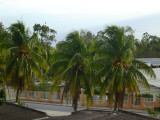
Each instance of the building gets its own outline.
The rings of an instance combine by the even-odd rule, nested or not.
[[[151,67],[152,67],[152,68],[156,75],[156,79],[150,78],[149,76],[145,75],[147,79],[149,84],[150,84],[150,90],[148,90],[143,86],[145,85],[139,84],[140,94],[149,93],[147,94],[152,94],[154,97],[155,100],[156,96],[160,94],[160,58],[138,58],[136,59],[144,62]]]

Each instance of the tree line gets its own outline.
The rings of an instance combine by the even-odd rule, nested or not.
[[[33,33],[25,26],[23,22],[19,21],[18,22],[11,24],[9,28],[5,29],[1,22],[0,27],[0,77],[2,85],[10,85],[17,90],[16,100],[18,100],[18,94],[25,89],[33,89],[34,81],[38,81],[42,82],[47,81],[52,81],[52,91],[58,90],[59,86],[63,84],[64,89],[63,98],[72,98],[72,105],[75,111],[77,110],[78,101],[80,96],[81,90],[82,88],[85,91],[87,103],[87,107],[93,104],[94,89],[98,88],[100,91],[100,98],[107,94],[108,96],[108,102],[110,103],[115,102],[114,111],[116,111],[117,107],[122,107],[125,93],[131,94],[138,95],[140,91],[139,92],[138,84],[139,82],[145,85],[146,88],[150,88],[146,78],[143,73],[145,73],[150,76],[154,78],[156,77],[154,71],[148,66],[144,63],[135,59],[135,57],[141,57],[140,54],[144,54],[143,47],[143,41],[148,41],[145,39],[150,38],[145,34],[141,42],[135,39],[134,32],[131,27],[122,27],[114,25],[106,27],[106,29],[100,31],[95,35],[89,31],[85,30],[78,31],[74,31],[70,33],[66,36],[65,40],[57,43],[55,48],[51,46],[51,42],[55,40],[56,31],[48,26],[46,25],[35,24],[33,27]],[[155,43],[151,39],[148,44]],[[154,41],[159,41],[154,38]]]
[[[159,53],[160,49],[160,37],[159,37],[155,35],[151,35],[146,32],[147,33],[144,33],[141,40],[136,40],[137,52],[135,57],[140,58],[159,58],[160,56],[160,51]]]

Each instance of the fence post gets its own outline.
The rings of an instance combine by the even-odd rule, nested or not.
[[[63,101],[63,88],[61,88],[60,93],[60,102],[62,105]]]
[[[48,101],[49,103],[52,99],[52,95],[50,91],[48,94]]]
[[[37,91],[37,101],[40,101],[40,97],[41,95],[40,91]]]
[[[85,90],[81,89],[81,105],[83,105],[84,101],[84,91]]]
[[[145,106],[145,100],[142,96],[141,98],[141,107],[144,108]]]
[[[159,99],[157,97],[154,105],[154,107],[158,107],[159,105]]]
[[[30,99],[30,95],[28,90],[26,93],[26,100],[29,100]]]

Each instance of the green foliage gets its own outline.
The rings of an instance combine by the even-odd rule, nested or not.
[[[160,37],[154,35],[150,35],[146,32],[147,33],[144,33],[142,38],[141,41],[137,40],[136,42],[137,50],[136,57],[139,58],[159,58],[160,56],[160,51],[159,53],[160,49]]]
[[[160,114],[160,107],[155,107],[154,109],[155,111],[159,111]]]
[[[143,71],[150,76],[154,78],[155,78],[155,75],[153,70],[143,62],[135,60],[134,57],[136,51],[135,40],[133,33],[133,30],[129,27],[119,27],[114,25],[112,26],[108,26],[104,31],[100,31],[97,37],[97,41],[101,41],[102,44],[98,44],[101,46],[99,46],[100,50],[96,53],[100,56],[90,64],[91,68],[95,69],[97,74],[96,75],[96,79],[97,77],[95,84],[100,86],[101,90],[101,94],[100,95],[101,97],[106,94],[106,90],[108,87],[109,96],[109,100],[111,100],[115,97],[115,104],[117,104],[117,103],[122,106],[124,98],[125,93],[126,89],[128,93],[136,92],[135,93],[135,94],[139,94],[138,82],[143,83],[147,89],[148,87],[149,89],[149,85],[146,78],[142,73],[141,70]],[[116,105],[115,105],[115,109],[116,109]]]
[[[72,104],[76,112],[77,108],[79,96],[81,92],[81,88],[85,89],[86,94],[87,98],[87,106],[92,103],[93,89],[92,85],[92,81],[94,77],[94,73],[89,67],[89,58],[91,57],[89,51],[90,42],[88,42],[86,41],[88,34],[89,33],[83,33],[83,35],[77,31],[75,31],[67,35],[66,40],[67,41],[62,41],[57,44],[55,53],[53,54],[53,58],[54,62],[50,68],[49,73],[53,75],[53,79],[54,83],[52,87],[54,91],[61,83],[64,83],[64,97],[68,98],[68,94],[70,95],[69,97],[73,100]],[[90,41],[92,41],[91,39],[90,37]]]
[[[0,84],[4,83],[4,71],[5,65],[7,61],[4,61],[2,60],[3,58],[1,55],[5,49],[9,46],[10,46],[9,41],[10,43],[10,37],[11,37],[9,33],[6,28],[5,28],[1,22],[0,23]]]
[[[160,99],[160,94],[155,96],[158,97],[156,98]]]
[[[33,27],[35,33],[36,33],[42,38],[40,39],[43,43],[44,42],[47,44],[51,44],[51,41],[55,41],[55,37],[56,31],[53,29],[49,28],[49,26],[45,25],[35,24]]]
[[[52,85],[44,83],[40,83],[39,85],[33,85],[33,89],[31,90],[36,91],[43,91],[50,92],[51,91],[51,87]]]
[[[94,89],[94,93],[95,95],[99,95],[100,93],[100,88],[99,87],[95,87]]]
[[[52,56],[53,47],[51,47],[51,44],[53,41],[56,42],[55,37],[56,32],[55,30],[50,28],[50,27],[45,24],[45,25],[36,24],[33,26],[34,32],[35,33],[36,33],[38,37],[38,39],[41,44],[41,46],[45,51],[44,50],[41,54],[46,60],[48,65],[50,65],[50,60]],[[43,71],[44,73],[47,71]]]
[[[0,106],[3,105],[3,104],[6,100],[6,95],[4,90],[2,88],[0,91]]]
[[[156,117],[160,112],[157,110],[152,110],[148,108],[147,109],[148,112],[151,116]]]
[[[25,103],[23,101],[22,103],[20,99],[18,99],[17,103],[19,104],[17,105],[24,106],[25,106]]]
[[[5,65],[5,70],[4,75],[5,83],[10,83],[13,87],[17,89],[17,87],[20,91],[24,89],[28,88],[29,84],[31,87],[33,83],[33,75],[34,75],[38,78],[36,79],[42,80],[41,68],[42,69],[47,70],[47,66],[48,67],[44,58],[40,55],[34,51],[34,49],[39,47],[38,44],[37,37],[35,34],[31,35],[30,36],[29,31],[22,22],[18,21],[19,22],[10,25],[9,30],[9,31],[11,35],[10,41],[8,46],[1,52],[2,62],[6,62]],[[5,44],[3,43],[1,44],[5,46]]]
[[[55,48],[51,47],[51,42],[56,40],[55,39],[56,30],[50,28],[46,25],[35,24],[33,27],[34,32],[32,35],[22,22],[18,21],[17,23],[11,24],[9,28],[6,30],[0,22],[0,80],[4,83],[11,83],[13,87],[22,90],[29,87],[33,88],[34,90],[47,91],[58,89],[60,84],[64,84],[64,97],[69,96],[73,101],[73,106],[76,111],[80,93],[82,87],[86,94],[87,102],[87,106],[92,105],[92,98],[94,94],[100,94],[101,97],[106,94],[106,88],[109,93],[109,100],[115,99],[115,103],[122,105],[125,94],[125,92],[139,94],[138,82],[144,84],[149,90],[149,85],[146,78],[141,71],[154,78],[156,77],[152,69],[144,63],[135,59],[135,57],[156,57],[160,56],[159,49],[160,51],[160,37],[149,35],[148,33],[144,33],[141,41],[136,40],[134,36],[134,32],[131,27],[120,27],[115,25],[109,26],[104,30],[97,33],[97,37],[89,31],[84,30],[71,32],[66,36],[66,40],[58,42]],[[44,82],[38,85],[32,85],[35,79],[40,81],[44,80]],[[54,84],[50,87],[47,83],[51,80],[51,76]],[[50,67],[48,72],[48,66]]]
[[[153,98],[153,95],[151,94],[145,93],[138,96],[140,97],[149,98]]]
[[[4,82],[3,79],[0,78],[0,85]]]

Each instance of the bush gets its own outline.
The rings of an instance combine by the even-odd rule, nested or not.
[[[152,109],[147,108],[148,113],[152,116],[155,117],[159,114],[159,111],[155,110],[150,110]]]
[[[139,97],[149,98],[153,98],[153,95],[151,94],[146,93],[144,94],[139,95]]]
[[[99,87],[95,87],[94,89],[94,93],[95,95],[99,95],[100,93],[100,88]]]
[[[155,107],[154,109],[155,111],[159,111],[160,113],[160,107]]]
[[[3,104],[6,100],[6,95],[4,90],[2,88],[0,91],[0,106],[3,105]]]
[[[22,103],[20,99],[18,99],[18,103],[17,101],[18,105],[23,106],[26,104],[23,102]]]
[[[48,92],[51,91],[51,85],[47,84],[43,84],[45,83],[41,84],[43,83],[39,84],[40,85],[34,85],[32,90],[35,91],[44,91]]]
[[[2,78],[1,80],[0,78],[0,84],[4,83],[3,82]]]

